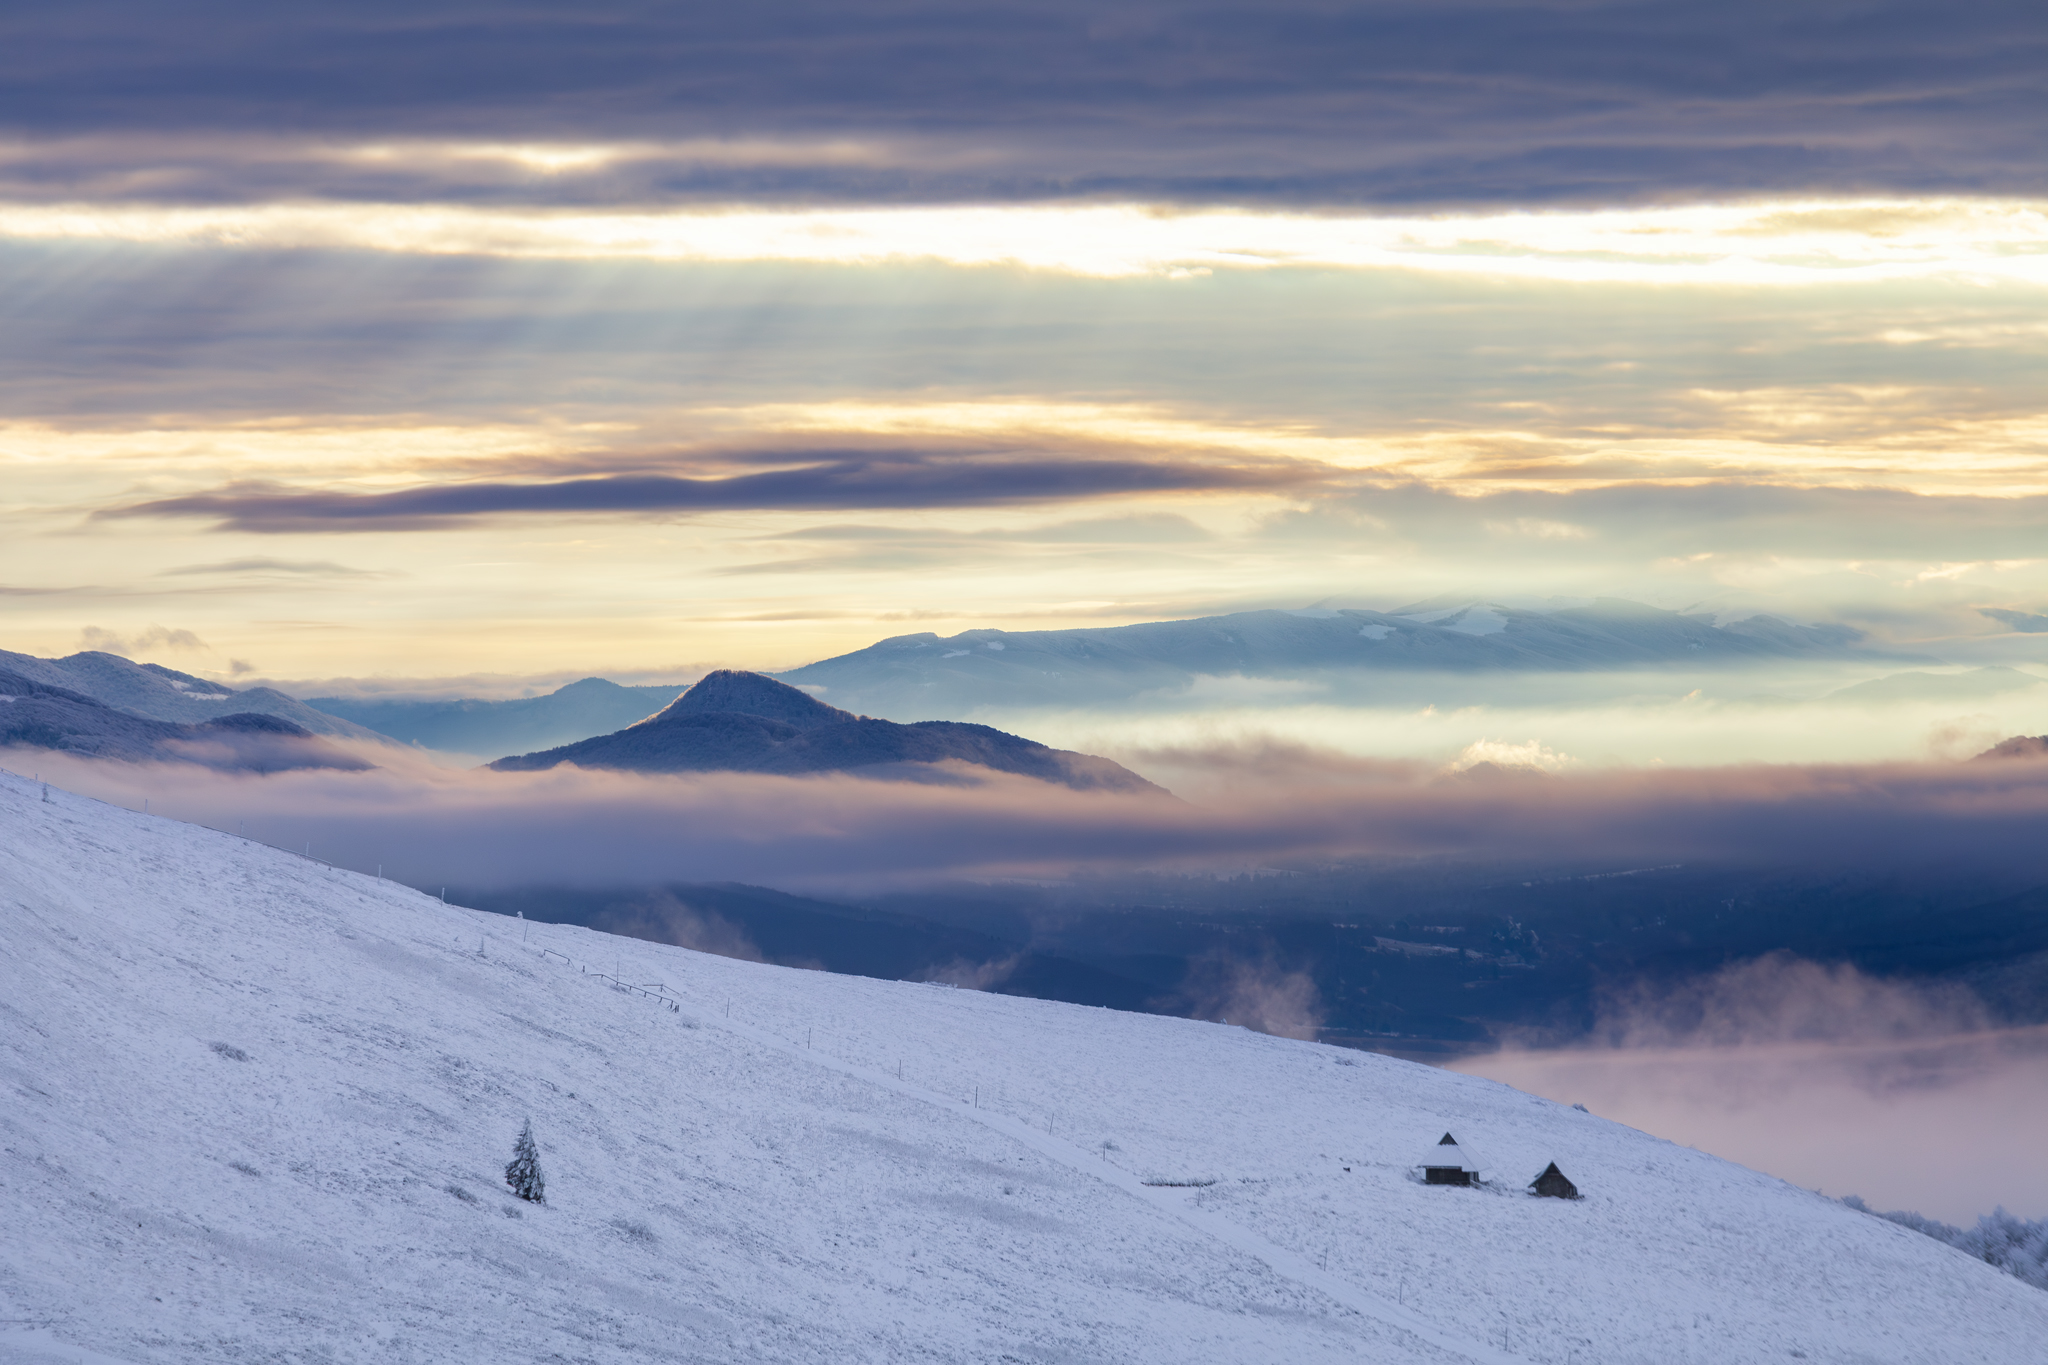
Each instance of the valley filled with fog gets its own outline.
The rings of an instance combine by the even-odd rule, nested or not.
[[[1402,613],[1262,613],[1120,630],[901,637],[781,675],[713,673],[700,688],[586,681],[521,699],[409,697],[401,679],[357,699],[247,692],[285,727],[308,720],[335,752],[281,771],[73,750],[14,749],[10,766],[116,803],[226,830],[489,910],[750,960],[1200,1019],[1491,1075],[1821,1187],[1948,1218],[2048,1204],[2048,1165],[1932,1159],[1956,1150],[1946,1125],[1990,1135],[2029,1125],[2048,1031],[2048,854],[2035,833],[2048,808],[2048,767],[2027,752],[1988,754],[2002,739],[2043,729],[2043,673],[1887,653],[1823,631],[1730,635],[1710,619],[1632,608],[1601,648],[1672,653],[1704,644],[1767,657],[1658,660],[1624,670],[1431,663],[1426,651],[1514,647],[1534,615],[1468,607]],[[15,666],[166,717],[240,705],[235,689],[101,654]],[[1425,657],[1375,668],[1331,667],[1315,651],[1380,646],[1401,631]],[[779,770],[730,746],[807,742],[817,770]],[[991,735],[1009,747],[905,750],[894,736]],[[1123,775],[1110,787],[1062,776],[1084,762]],[[1246,653],[1235,673],[1202,673],[1217,648]],[[483,768],[503,748],[568,746]],[[870,706],[910,725],[854,717],[834,704]],[[975,691],[1023,700],[960,706]]]

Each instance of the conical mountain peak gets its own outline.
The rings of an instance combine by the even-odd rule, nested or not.
[[[823,703],[802,690],[758,673],[735,670],[712,671],[675,700],[661,715],[722,713],[737,713],[768,718],[805,730],[857,720],[856,716]]]

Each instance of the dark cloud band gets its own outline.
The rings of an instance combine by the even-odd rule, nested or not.
[[[1676,3],[1671,0],[1421,0],[1191,4],[802,0],[758,6],[379,4],[291,8],[261,18],[226,0],[167,6],[84,0],[11,15],[0,55],[0,128],[39,138],[130,130],[261,133],[291,127],[327,143],[414,135],[506,143],[773,139],[880,144],[875,156],[648,156],[635,161],[497,172],[482,164],[421,174],[400,160],[360,164],[198,155],[100,167],[120,193],[199,200],[307,194],[624,202],[751,199],[855,202],[1097,196],[1186,200],[1396,204],[1603,199],[1742,190],[2038,192],[2048,181],[2038,150],[2048,139],[2048,33],[2036,3]],[[19,167],[13,192],[63,191],[74,173],[64,156]]]
[[[268,532],[428,529],[480,517],[527,514],[653,514],[709,511],[895,509],[1006,505],[1144,493],[1277,490],[1308,483],[1317,472],[1301,464],[1242,467],[1126,460],[941,460],[911,457],[898,459],[842,459],[796,468],[715,478],[628,474],[532,482],[462,482],[381,493],[291,490],[268,484],[234,484],[213,492],[150,501],[100,513],[102,517],[206,518],[234,530]]]

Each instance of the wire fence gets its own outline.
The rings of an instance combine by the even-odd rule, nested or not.
[[[680,1012],[681,994],[662,981],[639,983],[628,981],[612,973],[592,970],[587,964],[579,963],[567,955],[551,948],[542,947],[536,951],[543,960],[556,960],[567,966],[578,966],[583,974],[613,989],[665,1004],[672,1012]]]

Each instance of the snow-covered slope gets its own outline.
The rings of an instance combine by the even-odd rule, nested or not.
[[[0,1358],[127,1362],[902,1361],[1333,1362],[2036,1362],[2048,1333],[2048,1296],[1924,1237],[1775,1180],[1490,1082],[1211,1024],[742,963],[563,927],[522,926],[201,828],[143,816],[0,775]],[[1477,1190],[1423,1186],[1407,1165],[1446,1129],[1488,1157],[1498,1184]],[[548,1183],[545,1207],[513,1200],[500,1175],[529,1116]],[[1587,1195],[1579,1202],[1531,1199],[1515,1189],[1553,1158]]]

